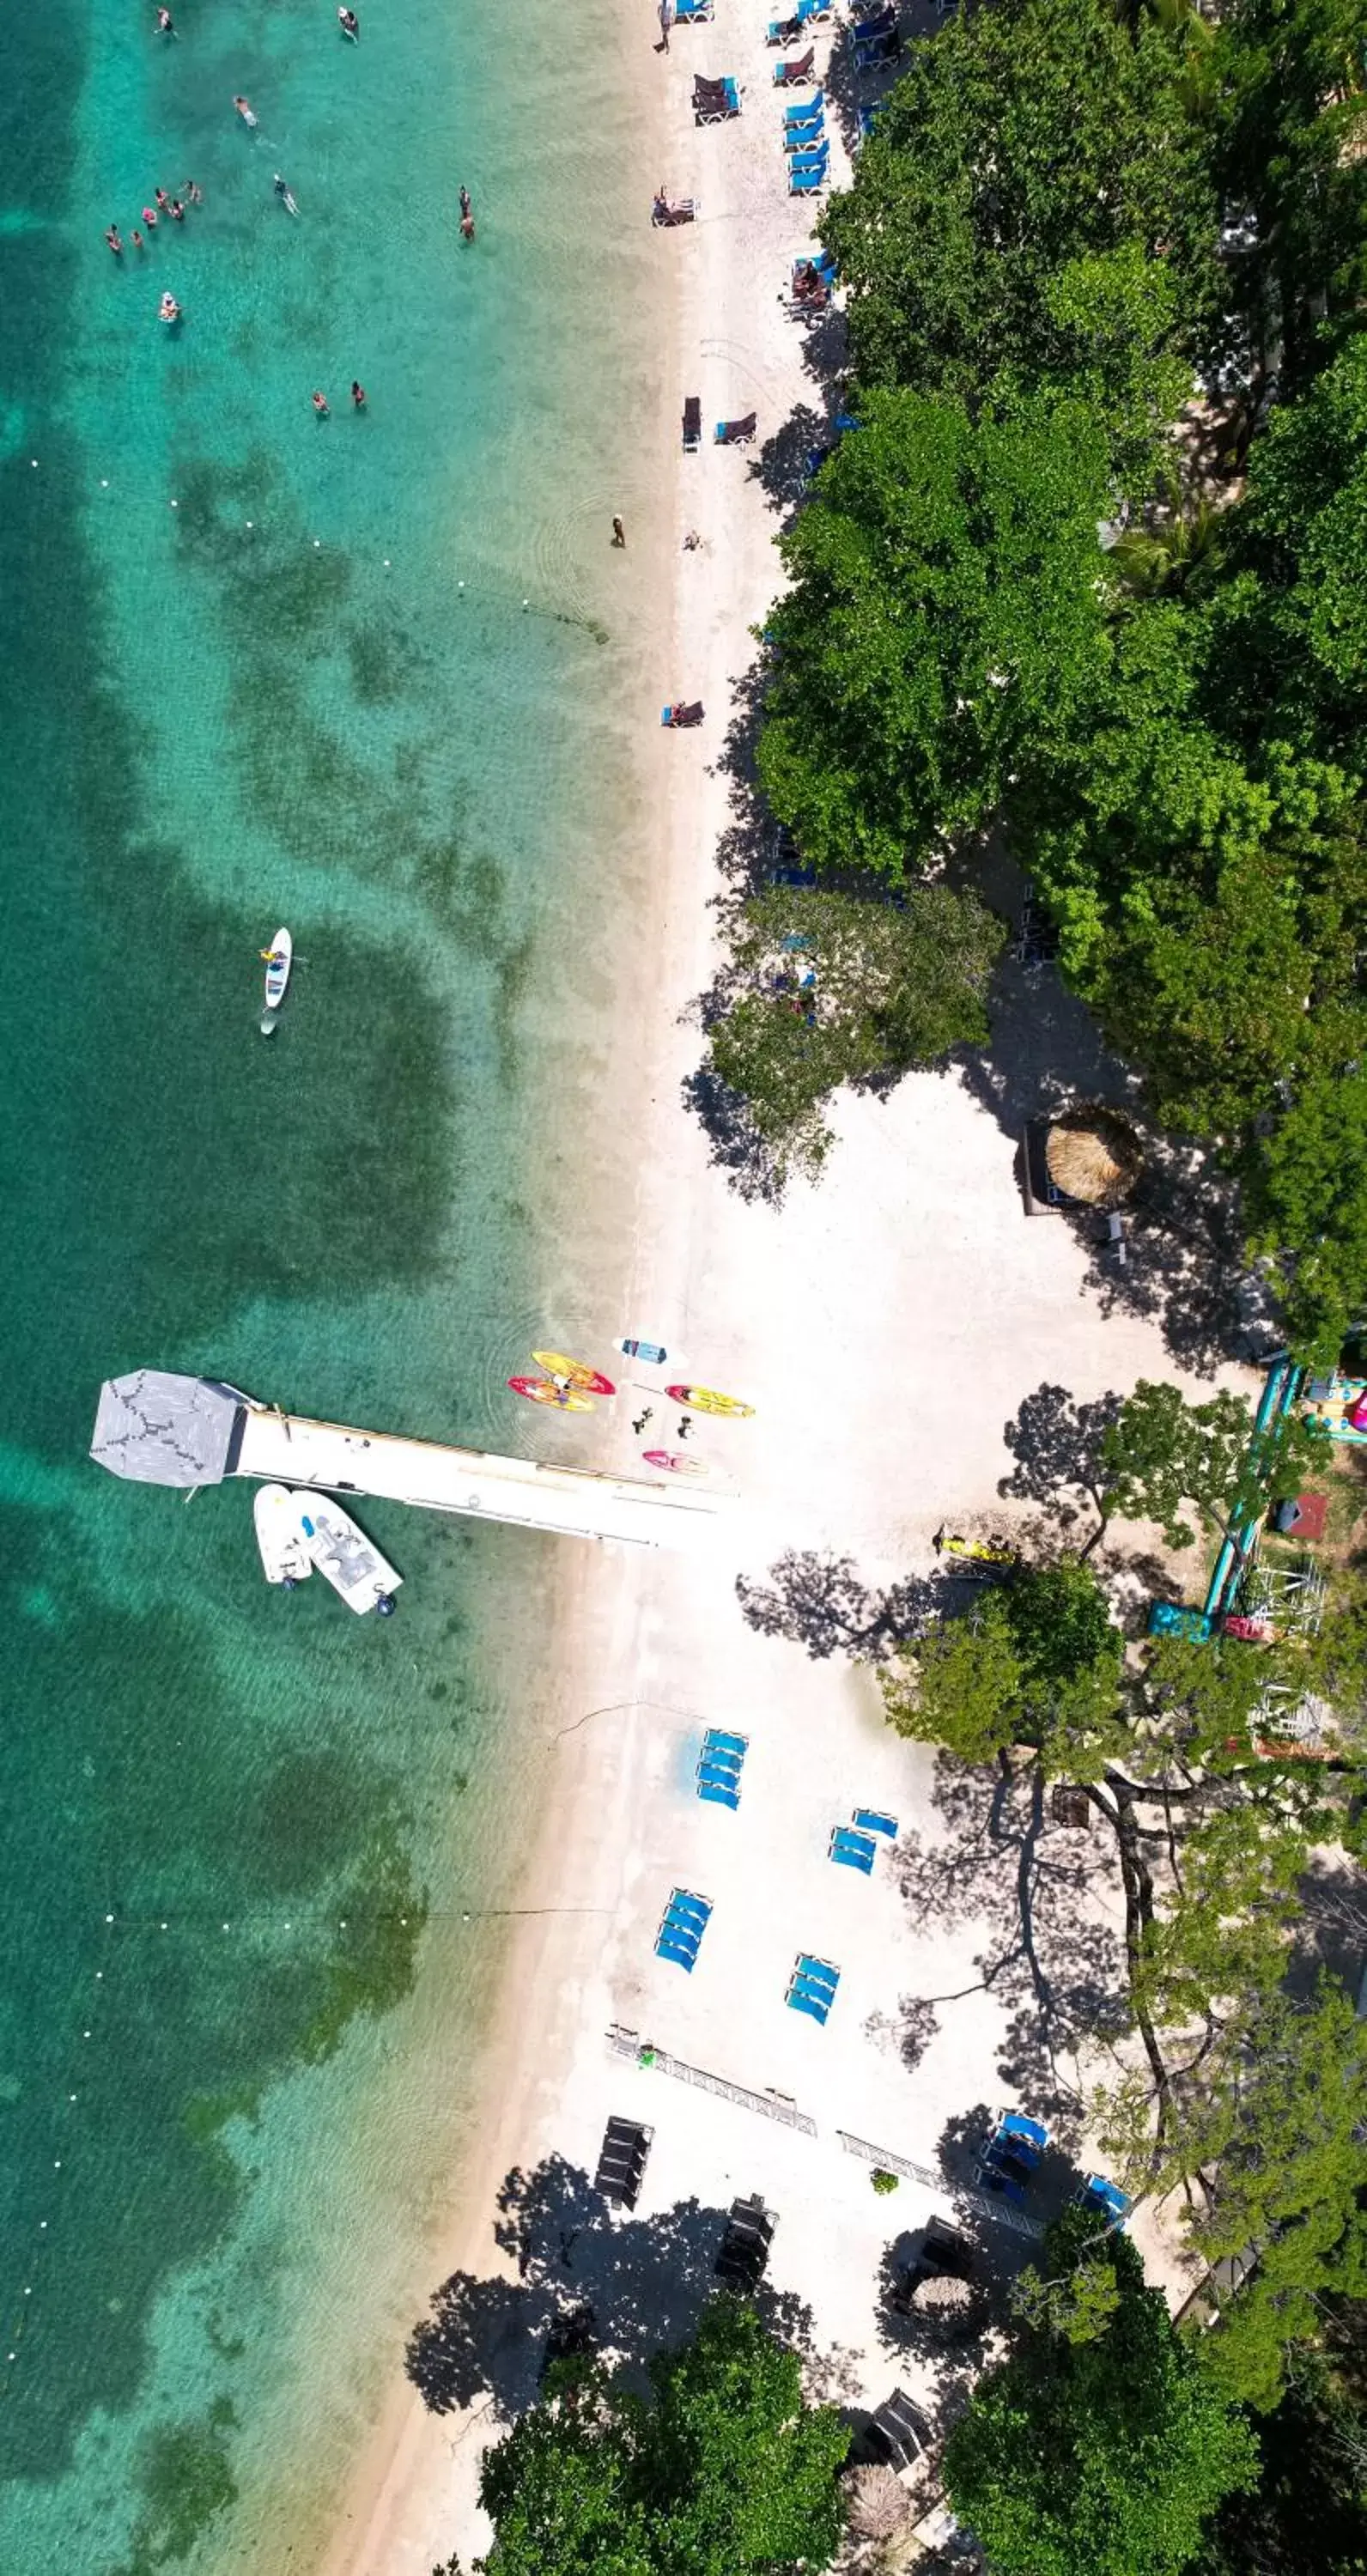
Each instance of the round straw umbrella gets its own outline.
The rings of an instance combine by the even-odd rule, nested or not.
[[[1128,1121],[1111,1109],[1097,1107],[1069,1111],[1051,1125],[1046,1141],[1045,1158],[1051,1180],[1063,1196],[1104,1210],[1119,1206],[1132,1191],[1142,1166],[1142,1150]]]

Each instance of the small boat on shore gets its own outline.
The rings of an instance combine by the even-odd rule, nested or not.
[[[662,1471],[683,1476],[697,1476],[708,1473],[706,1462],[697,1456],[658,1450],[642,1452],[644,1462]]]
[[[261,953],[266,966],[265,985],[265,1001],[268,1009],[277,1011],[283,1001],[291,973],[293,953],[292,933],[283,925],[276,933],[270,949]]]
[[[300,1510],[301,1525],[311,1562],[352,1610],[361,1616],[374,1609],[382,1616],[391,1615],[396,1605],[393,1597],[403,1579],[333,1497],[310,1493],[296,1493],[292,1498]]]
[[[260,1485],[254,1498],[253,1510],[256,1535],[267,1583],[291,1589],[310,1576],[313,1570],[298,1497],[280,1484],[271,1482]]]

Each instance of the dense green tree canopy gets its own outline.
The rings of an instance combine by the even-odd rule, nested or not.
[[[1162,366],[1164,352],[1192,354],[1214,295],[1215,192],[1200,137],[1183,107],[1186,32],[1168,33],[1146,11],[1132,30],[1102,0],[996,0],[995,6],[961,14],[931,43],[919,43],[861,156],[855,188],[831,202],[822,229],[848,283],[854,355],[862,387],[903,385],[975,400],[1003,374],[1033,387],[1050,378],[1080,378],[1098,393],[1103,414],[1133,423],[1176,406],[1186,371]]]
[[[1177,2576],[1198,2549],[1205,2523],[1226,2495],[1253,2482],[1258,2459],[1254,2437],[1174,2331],[1162,2293],[1144,2286],[1141,2258],[1123,2233],[1097,2240],[1094,2221],[1074,2211],[1048,2232],[1044,2269],[1054,2277],[1104,2262],[1113,2270],[1117,2302],[1102,2330],[1075,2341],[1045,2305],[1019,2318],[1009,2357],[981,2377],[945,2451],[945,2481],[956,2515],[982,2542],[993,2576]]]
[[[643,2401],[599,2368],[567,2364],[561,2387],[528,2412],[487,2456],[481,2476],[481,2497],[496,2537],[483,2566],[490,2576],[764,2576],[803,2563],[827,2566],[843,2523],[837,2474],[848,2449],[849,2433],[836,2409],[805,2404],[797,2355],[772,2341],[752,2308],[724,2295],[709,2302],[693,2342],[657,2356],[650,2366],[651,2398]]]
[[[806,857],[822,871],[872,870],[896,883],[922,870],[951,833],[979,823],[997,806],[1023,745],[1067,726],[1070,705],[1096,690],[1108,655],[1096,528],[1108,482],[1104,440],[1085,403],[1036,399],[974,421],[961,403],[900,392],[874,395],[821,473],[813,497],[781,544],[794,586],[770,617],[773,671],[759,753],[760,774],[773,811],[793,830]]]
[[[709,1027],[708,1058],[712,1071],[740,1099],[780,1178],[790,1167],[814,1173],[832,1141],[822,1116],[823,1103],[843,1083],[867,1083],[941,1061],[959,1044],[983,1045],[989,1035],[984,995],[1006,931],[974,896],[939,885],[917,884],[895,903],[818,890],[775,889],[748,902],[733,934],[724,1005]]]

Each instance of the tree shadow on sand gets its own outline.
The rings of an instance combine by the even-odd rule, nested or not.
[[[1277,1339],[1276,1304],[1268,1283],[1247,1267],[1238,1215],[1237,1190],[1211,1153],[1161,1134],[1146,1118],[1140,1081],[1110,1050],[1085,1004],[1066,991],[1052,965],[1014,958],[999,966],[990,1000],[991,1042],[987,1052],[961,1063],[962,1082],[1020,1149],[1025,1123],[1084,1101],[1103,1101],[1123,1111],[1139,1130],[1146,1160],[1126,1210],[1126,1261],[1119,1264],[1104,1220],[1091,1208],[1064,1205],[1034,1221],[1067,1225],[1089,1258],[1083,1289],[1096,1298],[1103,1314],[1127,1313],[1154,1321],[1173,1356],[1198,1373],[1209,1374],[1221,1360],[1254,1356]]]
[[[1122,1941],[1101,1916],[1101,1905],[1120,1915],[1119,1872],[1109,1843],[1053,1823],[1044,1783],[1036,1776],[987,1775],[939,1755],[933,1797],[945,1830],[932,1844],[910,1832],[895,1847],[899,1886],[914,1925],[988,1924],[993,1930],[974,1963],[977,1973],[968,1986],[915,1999],[934,2008],[941,2030],[948,2028],[955,2002],[989,1991],[1009,2015],[998,2047],[998,2068],[1005,2090],[1050,2124],[1062,2148],[1075,2144],[1080,2131],[1083,2092],[1077,2064],[1083,2050],[1120,2039],[1128,2026]]]
[[[615,2365],[636,2372],[657,2349],[685,2340],[695,2330],[704,2304],[719,2288],[713,2272],[729,2214],[691,2199],[644,2219],[612,2212],[584,2171],[552,2155],[530,2172],[514,2167],[501,2186],[493,2238],[517,2276],[454,2273],[434,2291],[428,2315],[413,2327],[406,2349],[406,2372],[432,2413],[450,2413],[483,2400],[497,2417],[507,2422],[536,2401],[552,2330],[573,2310],[592,2311],[591,2338],[597,2350]],[[809,2395],[834,2403],[858,2386],[855,2357],[840,2350],[818,2353],[813,2340],[811,2310],[797,2296],[762,2283],[751,2300],[771,2334],[800,2353]]]
[[[868,1589],[851,1557],[813,1551],[788,1550],[774,1562],[766,1582],[737,1577],[736,1589],[743,1617],[759,1633],[800,1643],[815,1661],[840,1653],[864,1659],[880,1659],[919,1634],[936,1618],[963,1612],[980,1593],[975,1581],[941,1570],[924,1577],[910,1577],[882,1591]]]

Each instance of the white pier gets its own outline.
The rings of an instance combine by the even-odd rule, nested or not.
[[[600,1540],[669,1548],[706,1544],[735,1505],[732,1497],[691,1486],[517,1459],[300,1417],[263,1405],[223,1383],[147,1370],[104,1383],[90,1455],[113,1473],[134,1480],[189,1488],[237,1475],[348,1495],[374,1495],[419,1507]]]

